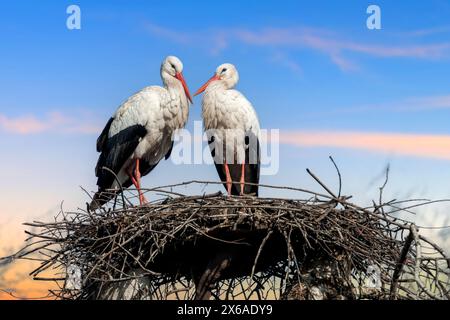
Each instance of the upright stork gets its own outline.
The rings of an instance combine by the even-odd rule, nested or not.
[[[108,122],[97,140],[97,151],[101,153],[98,160],[95,171],[97,178],[98,191],[94,196],[89,209],[94,210],[109,201],[123,188],[128,188],[133,184],[139,192],[139,199],[141,204],[147,202],[141,190],[141,176],[145,176],[153,170],[162,158],[169,159],[173,144],[172,135],[175,130],[184,127],[188,119],[189,103],[193,103],[182,73],[183,64],[176,56],[167,56],[162,63],[160,72],[164,87],[156,86],[149,86],[136,93],[123,103]]]
[[[251,103],[238,91],[233,89],[239,80],[238,71],[234,65],[226,63],[218,67],[213,77],[206,82],[194,95],[204,92],[202,103],[202,114],[211,152],[218,173],[229,195],[240,195],[247,194],[258,195],[258,187],[260,172],[260,146],[259,141],[260,127],[257,115]]]

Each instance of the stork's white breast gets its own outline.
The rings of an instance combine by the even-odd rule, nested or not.
[[[141,125],[145,127],[147,131],[146,137],[142,138],[139,144],[130,158],[145,158],[151,163],[156,163],[163,158],[168,151],[171,145],[171,139],[173,131],[184,126],[187,120],[187,112],[182,110],[180,97],[172,94],[164,88],[155,86],[145,88],[132,96],[124,103],[119,107],[114,116],[109,133],[110,137],[127,128],[134,125]]]
[[[259,132],[259,123],[258,118],[254,109],[250,102],[237,90],[216,90],[205,93],[202,103],[203,110],[202,110],[205,128],[206,129],[238,129],[246,131],[249,130]]]
[[[215,144],[210,144],[210,148],[215,148],[217,153],[217,148],[222,149],[226,152],[227,161],[234,158],[240,163],[244,156],[244,150],[249,147],[245,143],[245,136],[251,131],[255,136],[259,138],[260,132],[260,127],[257,115],[251,103],[239,92],[235,90],[212,90],[205,93],[202,103],[203,109],[202,111],[205,129],[209,140],[213,135]]]

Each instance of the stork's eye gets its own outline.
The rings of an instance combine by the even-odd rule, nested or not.
[[[175,66],[172,64],[171,63],[171,67],[175,70],[176,70]]]
[[[221,73],[223,73],[227,71],[227,68],[223,68],[225,69],[222,69]]]

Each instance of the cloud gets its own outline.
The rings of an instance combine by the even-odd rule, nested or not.
[[[423,112],[450,109],[450,95],[435,95],[437,96],[412,97],[392,102],[372,104],[350,107],[344,107],[337,109],[333,109],[326,111],[312,111],[304,114],[304,116],[311,116],[316,117],[341,115],[358,113],[381,112],[395,112],[400,113]]]
[[[396,34],[403,37],[405,36],[414,37],[421,37],[434,35],[444,33],[449,33],[450,31],[450,26],[440,26],[438,27],[429,28],[423,29],[415,30],[398,33]]]
[[[180,30],[176,30],[157,25],[149,22],[144,22],[144,29],[150,34],[159,38],[162,38],[171,42],[182,45],[203,46],[210,54],[215,55],[227,48],[229,44],[229,39],[225,30],[212,30],[204,32],[188,32]]]
[[[303,73],[302,69],[299,63],[285,54],[281,52],[276,52],[271,56],[270,61],[277,63],[285,67],[290,70],[291,70],[291,72],[296,74],[298,75],[302,75]]]
[[[338,54],[334,54],[336,55],[331,55],[330,57],[333,63],[338,66],[341,70],[347,72],[352,71],[356,71],[360,69],[355,63],[345,58]]]
[[[234,33],[240,41],[244,43],[258,45],[271,45],[293,47],[299,47],[313,49],[327,54],[331,57],[335,57],[346,52],[362,53],[370,56],[381,57],[393,57],[416,58],[428,59],[441,58],[450,56],[450,42],[431,44],[414,44],[392,45],[376,44],[360,42],[345,39],[340,35],[336,33],[308,28],[268,28],[255,31],[241,30]]]
[[[410,156],[446,160],[450,160],[450,135],[405,134],[399,133],[379,133],[357,132],[311,131],[282,131],[280,134],[280,143],[293,146],[304,147],[328,147],[361,150],[379,153],[392,154],[403,156]]]
[[[38,133],[46,130],[47,124],[39,120],[32,116],[25,116],[17,118],[9,118],[3,115],[0,115],[0,127],[5,131],[10,133],[29,134],[34,133]]]
[[[446,109],[450,109],[450,95],[441,95],[439,96],[434,96],[418,98],[411,98],[409,101],[409,105],[406,105],[397,107],[397,110],[401,111],[406,110],[420,111],[425,110],[433,110]]]
[[[145,23],[144,24],[144,28],[150,33],[154,35],[162,38],[166,38],[166,39],[176,43],[183,44],[191,44],[194,39],[193,40],[194,35],[183,32],[173,30],[160,26],[147,22]]]
[[[353,71],[358,70],[358,66],[344,55],[354,53],[372,57],[387,58],[439,59],[450,58],[450,41],[437,43],[417,44],[376,44],[362,41],[350,40],[338,33],[324,29],[303,27],[275,28],[248,29],[244,28],[222,28],[210,29],[203,32],[174,30],[152,24],[146,22],[145,29],[153,36],[160,37],[179,44],[186,45],[207,46],[210,53],[217,54],[229,47],[231,43],[236,42],[246,45],[266,47],[274,50],[288,49],[292,50],[307,49],[315,51],[328,56],[331,62],[344,71]],[[284,64],[289,68],[289,62]]]
[[[86,134],[92,134],[100,132],[101,128],[84,117],[69,116],[59,112],[51,112],[42,117],[37,117],[34,115],[25,115],[17,117],[9,117],[0,113],[0,131],[12,134],[19,134],[23,135],[36,134],[48,132],[75,133]]]

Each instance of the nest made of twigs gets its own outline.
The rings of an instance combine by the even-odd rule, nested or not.
[[[196,196],[186,196],[172,191],[174,186],[155,188],[148,191],[167,192],[167,197],[142,206],[128,206],[129,201],[125,195],[117,197],[113,207],[92,212],[81,210],[71,213],[62,212],[52,223],[35,222],[27,224],[38,231],[28,232],[33,239],[32,243],[17,254],[15,258],[29,257],[41,252],[42,265],[31,273],[36,280],[57,281],[61,289],[52,292],[57,298],[86,299],[138,298],[143,299],[191,299],[201,297],[223,299],[449,299],[450,261],[436,244],[421,236],[414,224],[393,218],[388,212],[394,208],[398,211],[401,202],[380,203],[368,208],[362,208],[350,202],[350,197],[335,195],[313,175],[327,191],[327,195],[300,189],[280,187],[310,194],[305,199],[258,198],[254,197],[229,197],[219,193]],[[44,277],[49,271],[60,276]],[[182,186],[194,183],[212,183],[192,181]]]

